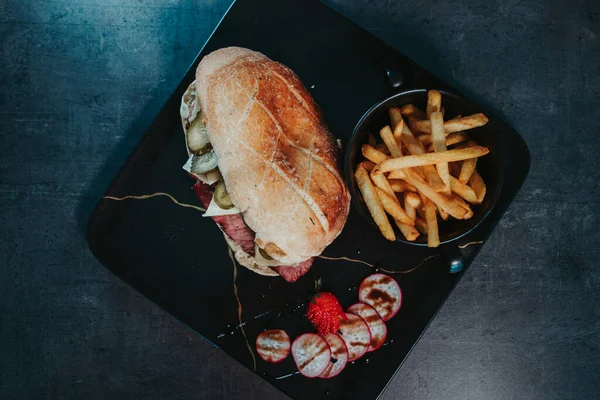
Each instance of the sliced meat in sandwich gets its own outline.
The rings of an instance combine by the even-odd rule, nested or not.
[[[215,51],[203,58],[196,71],[196,77],[182,98],[181,113],[189,159],[183,168],[198,180],[194,188],[198,197],[207,210],[204,216],[213,218],[222,231],[238,262],[256,273],[271,276],[280,275],[289,281],[294,281],[308,271],[314,257],[320,254],[341,232],[349,212],[350,196],[339,168],[340,150],[324,123],[318,107],[294,72],[260,53],[242,48],[230,47]]]

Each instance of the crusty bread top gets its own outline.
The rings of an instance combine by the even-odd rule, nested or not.
[[[316,104],[294,72],[260,53],[237,47],[230,47],[215,51],[203,58],[196,72],[196,86],[204,121],[212,144],[219,161],[219,167],[233,203],[242,211],[244,220],[256,234],[256,243],[274,257],[286,265],[293,265],[320,254],[340,233],[346,221],[349,210],[350,196],[338,168],[339,149],[326,127]]]

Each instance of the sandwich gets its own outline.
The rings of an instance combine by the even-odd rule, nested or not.
[[[341,151],[337,143],[328,130],[318,107],[295,73],[290,69],[258,52],[238,47],[228,47],[213,52],[203,58],[197,68],[195,78],[183,95],[180,112],[189,158],[183,168],[197,181],[194,186],[195,193],[206,210],[204,217],[211,217],[221,230],[237,261],[248,269],[265,276],[280,276],[292,283],[308,271],[313,261],[341,232],[348,216],[350,196],[339,168]]]

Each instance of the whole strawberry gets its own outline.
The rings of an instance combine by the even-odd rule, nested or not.
[[[325,292],[321,292],[314,295],[309,302],[307,312],[307,317],[316,328],[320,334],[324,335],[330,333],[337,333],[340,326],[340,320],[345,318],[345,314],[337,298],[333,294]]]

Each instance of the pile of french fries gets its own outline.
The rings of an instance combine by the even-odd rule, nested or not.
[[[421,235],[426,235],[428,247],[437,247],[440,243],[437,215],[446,222],[450,217],[458,219],[470,219],[474,214],[469,204],[480,204],[486,195],[486,185],[476,169],[478,158],[487,154],[490,150],[475,143],[464,131],[485,125],[488,121],[487,117],[480,113],[464,117],[460,116],[444,121],[444,111],[441,93],[435,90],[429,90],[426,111],[422,110],[411,104],[389,110],[390,124],[380,129],[381,145],[373,135],[369,135],[369,143],[362,146],[362,153],[366,160],[359,162],[355,172],[356,181],[371,215],[385,238],[394,242],[396,236],[387,215],[391,216],[403,236],[409,241],[414,241]]]

